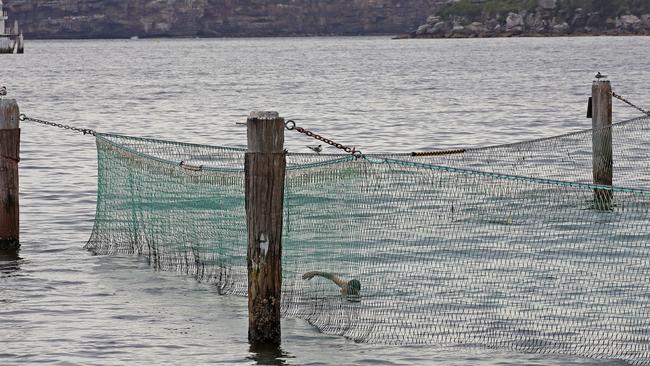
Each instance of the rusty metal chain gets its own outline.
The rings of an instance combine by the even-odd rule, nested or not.
[[[625,103],[641,112],[647,116],[650,116],[650,112],[645,110],[629,101],[625,98],[618,94],[614,92],[612,92],[612,96],[615,98],[620,100]]]
[[[287,130],[294,130],[298,132],[306,135],[334,147],[342,150],[358,158],[363,156],[362,152],[353,147],[346,146],[319,135],[296,125],[296,122],[292,120],[285,121],[285,126]]]
[[[88,135],[96,136],[96,131],[92,130],[93,129],[80,128],[72,126],[47,121],[34,118],[28,117],[24,114],[20,114],[19,118],[21,122],[22,121],[29,121],[45,125],[64,129],[69,130],[76,132],[82,133],[85,135],[90,134]]]

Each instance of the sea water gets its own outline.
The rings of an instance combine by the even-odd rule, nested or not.
[[[584,117],[594,74],[599,71],[608,75],[616,92],[650,109],[650,70],[645,56],[650,45],[649,37],[528,38],[445,40],[391,40],[386,37],[364,38],[307,38],[51,41],[27,41],[25,54],[0,56],[0,82],[28,116],[100,131],[227,146],[246,146],[245,120],[251,110],[276,110],[282,116],[345,145],[351,145],[364,152],[396,152],[498,144],[544,137],[591,127],[591,120]],[[175,273],[154,272],[141,258],[93,256],[82,248],[93,227],[97,183],[95,142],[91,137],[23,121],[20,170],[22,251],[18,260],[0,260],[0,365],[232,364],[313,365],[341,364],[374,365],[610,365],[622,362],[483,349],[479,347],[395,346],[356,343],[341,337],[324,335],[302,320],[284,319],[282,349],[271,351],[251,350],[247,342],[247,307],[245,298],[218,295],[218,289]],[[291,152],[308,152],[305,145],[316,143],[297,133],[287,133],[286,144]],[[614,119],[618,121],[638,116],[638,112],[615,100]]]

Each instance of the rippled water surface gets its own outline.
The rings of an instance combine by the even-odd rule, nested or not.
[[[27,54],[0,56],[0,82],[20,104],[21,110],[29,116],[111,132],[218,145],[244,146],[246,130],[239,125],[251,110],[275,110],[304,126],[367,152],[404,152],[416,149],[475,146],[524,140],[591,127],[584,111],[596,70],[610,75],[614,90],[646,108],[650,106],[650,75],[646,55],[650,40],[646,37],[392,41],[386,38],[321,38],[27,42]],[[93,138],[25,122],[22,126],[21,166],[21,260],[0,260],[0,320],[2,324],[1,365],[49,363],[67,365],[160,364],[354,364],[519,365],[616,364],[610,360],[601,361],[473,348],[403,347],[355,343],[339,337],[322,335],[301,320],[284,320],[282,351],[257,353],[247,345],[247,311],[245,298],[219,296],[216,289],[173,273],[155,273],[140,259],[92,256],[82,248],[92,229],[96,188],[96,155]],[[296,134],[288,134],[288,150],[299,152],[312,142]],[[615,121],[637,116],[639,112],[615,102]]]

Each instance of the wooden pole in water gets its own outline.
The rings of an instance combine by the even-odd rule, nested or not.
[[[592,160],[593,168],[593,184],[613,186],[613,164],[612,133],[611,129],[612,121],[612,91],[610,81],[599,81],[593,81],[592,88],[592,126],[593,130],[592,141],[593,156]],[[607,209],[610,205],[612,195],[612,191],[608,190],[596,189],[594,193],[595,202],[598,209]]]
[[[252,345],[279,345],[281,341],[280,314],[282,269],[281,265],[284,185],[286,166],[286,153],[284,149],[284,119],[279,117],[278,112],[252,112],[247,120],[248,132],[248,151],[245,155],[245,200],[248,234],[248,244],[247,261],[248,273],[249,341]]]
[[[18,170],[20,137],[19,120],[19,109],[18,105],[14,99],[0,99],[0,254],[13,254],[17,253],[20,246],[19,241],[19,177]]]

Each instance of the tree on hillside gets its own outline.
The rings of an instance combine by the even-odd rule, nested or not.
[[[594,10],[606,15],[614,16],[626,14],[640,14],[650,12],[650,1],[646,0],[592,0],[593,8]]]
[[[593,0],[593,9],[603,14],[616,14],[621,1],[615,0]]]

